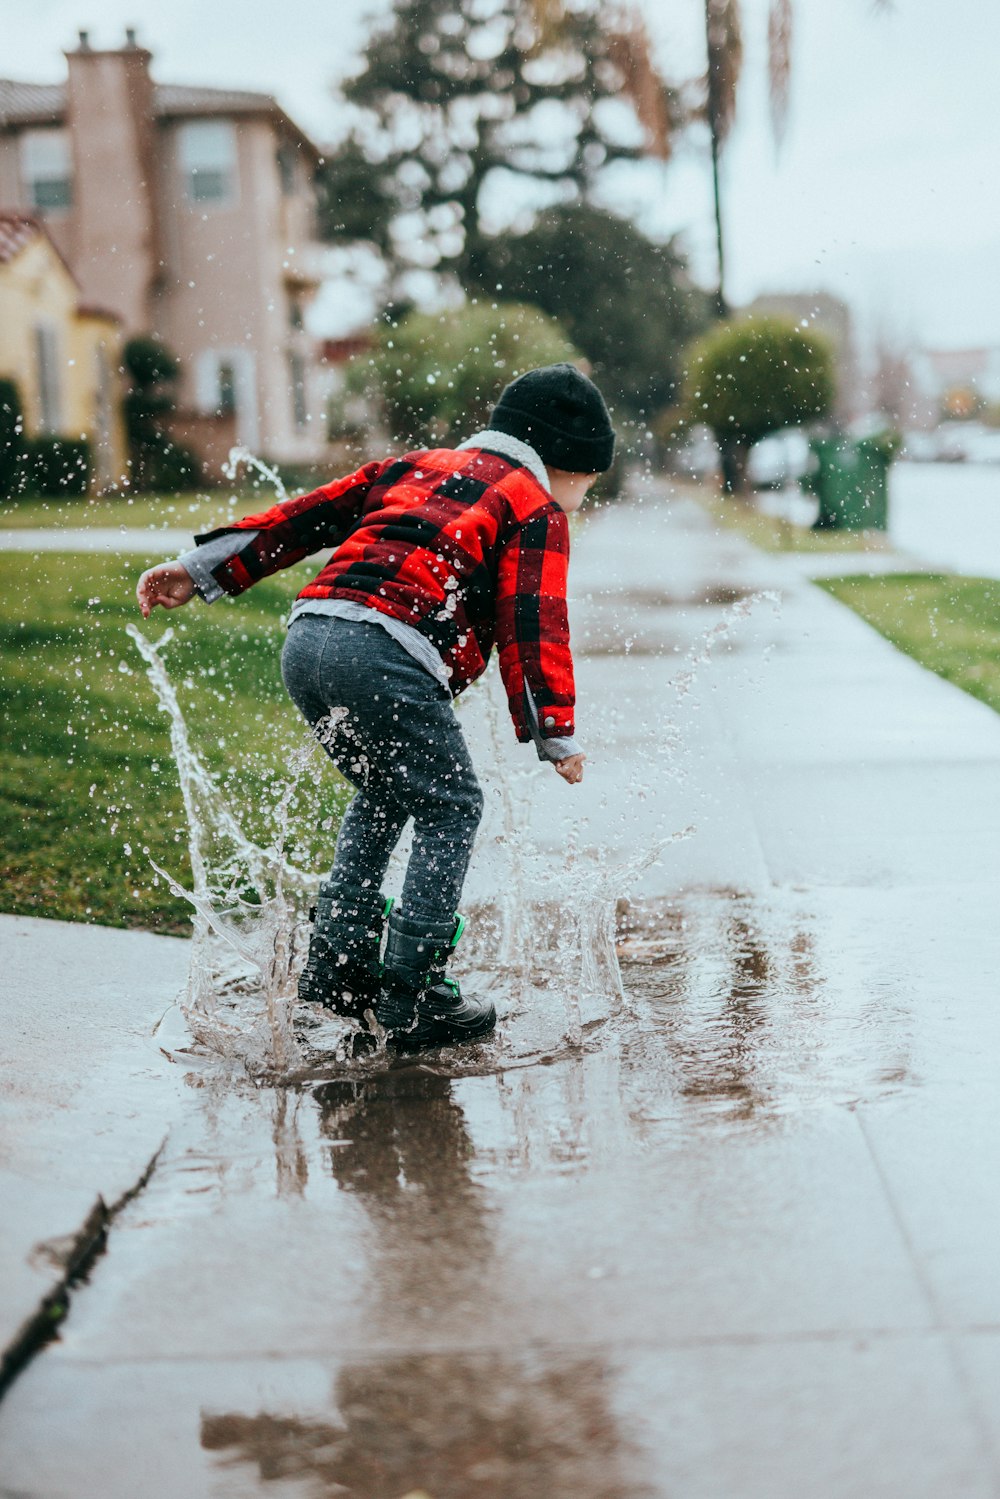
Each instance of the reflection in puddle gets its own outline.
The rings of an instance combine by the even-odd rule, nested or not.
[[[631,1071],[659,1061],[652,1087],[643,1084],[657,1118],[686,1105],[726,1118],[760,1121],[810,1107],[867,1100],[912,1081],[910,1029],[878,990],[878,980],[891,972],[894,960],[880,949],[877,919],[867,924],[822,920],[815,915],[816,898],[772,897],[767,901],[735,892],[702,892],[686,897],[666,923],[635,911],[633,929],[620,946],[628,991],[651,1023],[626,1041],[623,1058]],[[658,1088],[669,1078],[669,1105]]]
[[[448,1351],[375,1356],[342,1364],[333,1381],[330,1413],[264,1409],[254,1412],[201,1410],[200,1443],[222,1469],[249,1483],[297,1482],[309,1495],[388,1499],[419,1493],[441,1499],[503,1494],[601,1499],[652,1494],[639,1480],[640,1455],[620,1429],[613,1402],[617,1372],[597,1353]],[[436,1343],[443,1308],[475,1337],[475,1329],[503,1282],[502,1268],[493,1264],[500,1238],[499,1211],[475,1171],[476,1142],[452,1080],[416,1065],[361,1079],[342,1077],[312,1088],[319,1128],[314,1153],[342,1191],[361,1203],[369,1223],[366,1276],[357,1293],[372,1298],[366,1321],[377,1346],[380,1331]]]
[[[372,1225],[379,1282],[390,1290],[392,1314],[412,1318],[424,1315],[428,1284],[437,1284],[453,1306],[465,1302],[473,1315],[477,1297],[488,1293],[494,1241],[482,1188],[469,1175],[474,1149],[463,1111],[454,1099],[452,1081],[415,1066],[359,1081],[338,1079],[312,1090],[320,1114],[320,1140],[331,1140],[326,1166],[342,1190],[358,1195]]]
[[[500,1499],[644,1499],[656,1492],[638,1477],[639,1455],[619,1428],[612,1402],[614,1371],[600,1357],[433,1354],[371,1360],[345,1365],[334,1379],[329,1416],[302,1417],[263,1410],[253,1415],[202,1411],[200,1441],[222,1467],[267,1482],[299,1480],[310,1499],[336,1495],[348,1499],[471,1499],[478,1495]]]

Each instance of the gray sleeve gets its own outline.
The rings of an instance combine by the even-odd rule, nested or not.
[[[539,759],[543,761],[547,760],[555,763],[571,756],[583,753],[573,737],[539,739],[535,744]]]
[[[213,576],[213,569],[228,560],[250,540],[257,535],[256,531],[241,530],[223,535],[199,545],[175,559],[190,575],[197,592],[204,602],[210,604],[222,597],[224,592]]]

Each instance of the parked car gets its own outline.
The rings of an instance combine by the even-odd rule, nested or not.
[[[977,428],[968,438],[966,444],[966,462],[983,463],[995,464],[1000,463],[1000,429],[992,428]]]
[[[902,460],[910,462],[932,462],[938,459],[938,443],[936,431],[912,431],[904,434],[899,456]]]
[[[719,451],[713,435],[707,426],[695,426],[689,430],[683,442],[675,448],[670,458],[670,470],[679,475],[701,479],[719,472]]]
[[[978,422],[947,421],[940,424],[933,435],[936,443],[935,462],[970,462],[985,463],[1000,462],[1000,431]]]

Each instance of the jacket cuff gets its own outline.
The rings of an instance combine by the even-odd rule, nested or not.
[[[572,736],[564,737],[542,738],[536,741],[536,749],[539,760],[555,763],[574,755],[582,753],[580,747]]]
[[[223,594],[223,590],[212,576],[207,559],[199,555],[199,551],[196,549],[183,554],[174,560],[187,571],[192,580],[196,593],[207,604],[213,603]]]
[[[206,604],[213,604],[227,592],[214,577],[213,570],[228,561],[258,533],[244,530],[235,532],[229,531],[214,535],[214,539],[201,542],[192,550],[175,559],[189,574],[199,595]]]

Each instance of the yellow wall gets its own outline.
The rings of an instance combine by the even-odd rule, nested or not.
[[[104,489],[121,480],[125,470],[125,437],[121,411],[122,381],[120,372],[122,336],[115,318],[78,311],[78,287],[46,236],[39,234],[7,264],[0,264],[0,376],[14,380],[19,388],[28,436],[38,435],[44,430],[38,347],[38,328],[48,328],[53,354],[55,404],[50,430],[61,436],[87,436],[92,444],[96,489]]]

